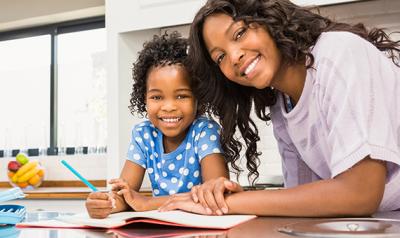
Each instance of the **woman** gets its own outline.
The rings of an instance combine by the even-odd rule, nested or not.
[[[246,145],[247,169],[257,178],[258,153],[256,143],[259,139],[258,130],[249,115],[254,102],[257,117],[265,121],[272,121],[274,132],[283,161],[284,180],[286,189],[242,192],[240,185],[223,178],[213,180],[192,189],[193,201],[177,197],[162,205],[161,210],[180,209],[209,214],[235,213],[280,216],[358,216],[369,215],[379,210],[386,211],[400,209],[400,102],[399,42],[392,41],[380,28],[367,31],[363,24],[351,25],[335,22],[296,5],[287,0],[209,0],[198,12],[193,22],[190,35],[191,48],[189,55],[193,69],[191,73],[197,81],[197,97],[209,105],[210,111],[219,117],[223,129],[221,137],[223,148],[233,168],[238,169],[235,165],[242,147],[234,135],[237,127]]]

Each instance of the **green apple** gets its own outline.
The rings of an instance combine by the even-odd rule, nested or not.
[[[27,156],[28,155],[26,155],[23,153],[18,153],[16,157],[16,161],[17,161],[21,164],[23,165],[27,163],[29,160]]]

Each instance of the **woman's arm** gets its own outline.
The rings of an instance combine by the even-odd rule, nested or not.
[[[240,214],[252,214],[268,216],[297,216],[316,217],[351,216],[364,216],[373,214],[378,208],[383,196],[386,177],[386,166],[384,162],[367,157],[352,168],[332,179],[318,181],[288,189],[276,190],[252,191],[236,193],[227,196],[226,199],[229,209],[229,213]]]
[[[225,201],[229,209],[228,214],[253,214],[261,216],[287,216],[320,217],[355,216],[365,216],[373,214],[378,208],[383,196],[386,177],[386,166],[384,162],[367,157],[352,168],[332,179],[318,181],[287,189],[275,190],[252,191],[238,192],[226,195]],[[193,202],[187,201],[172,201],[163,205],[160,210],[165,211],[179,209],[202,214],[208,214],[201,204]],[[228,190],[234,192],[242,190],[238,184],[224,180],[220,180],[218,194]]]

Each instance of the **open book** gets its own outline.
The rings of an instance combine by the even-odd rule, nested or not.
[[[128,224],[141,222],[173,226],[197,228],[218,229],[227,229],[257,217],[254,215],[233,215],[213,216],[201,215],[180,211],[176,211],[160,212],[156,210],[151,211],[141,212],[122,212],[109,215],[106,219],[91,219],[87,213],[81,213],[73,215],[57,217],[55,220],[50,220],[30,222],[24,222],[17,224],[17,227],[46,227],[69,228],[89,228],[93,227],[106,228],[116,228],[124,226]]]

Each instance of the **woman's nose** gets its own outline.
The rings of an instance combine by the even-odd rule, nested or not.
[[[232,49],[231,58],[232,62],[234,66],[240,66],[242,60],[244,56],[244,51],[240,49],[234,49],[233,51]]]

